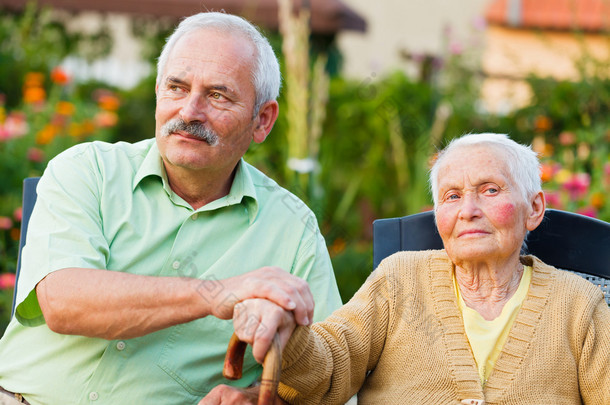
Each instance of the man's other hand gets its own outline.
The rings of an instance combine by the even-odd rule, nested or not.
[[[314,308],[314,300],[308,285],[306,281],[287,272],[277,267],[264,267],[254,271],[220,281],[223,287],[221,291],[214,296],[211,309],[211,314],[221,319],[231,319],[233,315],[233,308],[239,302],[253,298],[261,298],[271,301],[287,311],[292,311],[298,325],[308,326],[312,323]]]

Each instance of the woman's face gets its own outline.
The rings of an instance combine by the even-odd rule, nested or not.
[[[494,147],[478,145],[461,147],[448,154],[438,172],[438,203],[436,209],[436,220],[438,229],[448,255],[456,265],[460,266],[466,263],[474,264],[480,262],[504,261],[508,259],[517,259],[527,230],[534,230],[541,220],[544,210],[544,199],[542,193],[537,194],[531,201],[525,201],[504,160],[500,149]]]

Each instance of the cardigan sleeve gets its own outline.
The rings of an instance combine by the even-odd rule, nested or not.
[[[610,366],[610,308],[609,308],[601,293],[593,306],[590,320],[579,361],[579,385],[583,402],[586,405],[599,405],[610,404],[610,374],[608,370]]]
[[[388,327],[388,321],[393,305],[393,296],[387,287],[392,278],[385,275],[380,266],[371,276],[348,303],[333,313],[327,320],[315,324],[310,328],[301,327],[297,328],[285,349],[279,393],[282,398],[290,403],[299,404],[343,404],[359,390],[365,379],[368,371],[374,368],[383,350]]]

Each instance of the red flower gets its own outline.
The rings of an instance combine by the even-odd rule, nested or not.
[[[69,83],[70,79],[70,78],[66,73],[64,70],[59,67],[55,67],[51,72],[50,77],[53,82],[62,85]]]
[[[16,280],[16,275],[12,273],[3,273],[1,274],[0,275],[0,290],[3,290],[10,289],[14,288]]]

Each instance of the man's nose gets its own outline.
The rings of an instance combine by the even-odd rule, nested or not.
[[[207,110],[207,104],[205,99],[202,95],[195,93],[191,93],[185,101],[184,106],[179,110],[179,115],[186,123],[196,121],[205,122],[207,119],[206,108]]]

